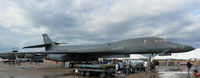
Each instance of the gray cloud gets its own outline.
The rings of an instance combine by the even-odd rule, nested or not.
[[[38,44],[43,44],[41,34],[46,33],[50,35],[54,41],[68,42],[70,44],[90,44],[114,41],[131,38],[150,36],[156,36],[166,38],[172,41],[184,43],[192,45],[196,47],[200,47],[199,43],[199,39],[200,35],[198,33],[200,29],[200,10],[199,1],[195,0],[182,0],[181,2],[177,0],[119,0],[61,0],[50,0],[46,1],[36,0],[31,0],[23,1],[17,0],[13,1],[9,0],[5,1],[1,0],[0,3],[0,36],[0,41],[3,42],[0,46],[0,50],[4,50],[9,49],[13,47],[22,47],[27,45]]]

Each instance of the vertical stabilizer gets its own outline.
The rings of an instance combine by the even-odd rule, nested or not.
[[[44,47],[46,51],[54,49],[52,47],[56,48],[54,46],[61,44],[65,44],[67,43],[62,43],[54,42],[51,40],[47,34],[44,34],[42,35],[44,40],[44,44],[37,45],[22,47],[25,48],[43,48]]]
[[[44,44],[50,44],[54,42],[49,38],[49,36],[47,34],[43,34]]]
[[[54,44],[52,43],[54,43],[49,37],[47,34],[44,34],[42,35],[44,40],[44,44],[46,44],[45,49],[46,51],[51,49],[51,48]]]

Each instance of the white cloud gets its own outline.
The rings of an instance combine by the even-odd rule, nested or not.
[[[1,27],[3,27],[10,31],[11,32],[18,33],[27,34],[31,35],[29,34],[40,34],[44,32],[47,32],[48,31],[47,27],[39,26],[38,27],[34,26],[34,22],[33,24],[32,19],[28,18],[28,13],[25,9],[21,8],[16,4],[13,2],[5,2],[5,4],[0,6],[1,7],[0,10],[1,10],[0,13],[0,17],[1,15],[0,21]]]
[[[176,39],[185,40],[193,40],[198,41],[199,36],[198,32],[200,29],[200,10],[199,1],[195,0],[181,0],[183,1],[175,0],[66,0],[50,0],[46,1],[36,0],[23,1],[18,0],[14,1],[6,1],[0,0],[0,27],[1,33],[8,33],[0,36],[0,40],[6,43],[1,45],[24,46],[38,43],[42,43],[41,33],[49,33],[53,40],[60,41],[64,41],[66,40],[70,42],[69,44],[79,44],[98,43],[114,41],[130,38],[149,36],[154,36],[163,37],[169,39]],[[193,45],[199,47],[199,45]],[[12,38],[15,37],[16,39]],[[16,43],[13,45],[11,44]]]

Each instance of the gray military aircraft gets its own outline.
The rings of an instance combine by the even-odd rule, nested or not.
[[[62,59],[70,61],[71,60],[84,60],[100,58],[111,57],[118,57],[129,54],[152,54],[167,55],[171,55],[171,53],[177,53],[186,52],[196,49],[191,46],[186,45],[182,44],[174,43],[175,42],[170,42],[162,38],[152,37],[148,37],[131,39],[125,40],[109,43],[100,44],[86,45],[69,45],[61,46],[58,44],[65,44],[63,43],[53,42],[48,36],[47,34],[43,34],[44,44],[22,47],[25,48],[40,48],[44,47],[45,49],[45,51],[37,52],[25,52],[23,53],[30,54],[36,53],[47,54],[51,54],[52,58],[54,56],[56,55],[53,55],[52,54],[62,54],[64,55],[57,55],[56,56],[60,56],[64,57]],[[19,52],[22,53],[24,52]]]

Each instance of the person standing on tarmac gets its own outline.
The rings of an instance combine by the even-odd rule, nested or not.
[[[120,61],[119,65],[120,63],[120,70],[123,74],[124,70],[124,65],[123,61]]]
[[[194,61],[194,72],[195,70],[197,74],[198,71],[198,67],[200,63],[196,58]]]
[[[118,72],[119,68],[119,64],[117,63],[116,62],[115,67],[116,72]]]
[[[143,65],[145,68],[145,73],[149,72],[148,71],[148,62],[146,61],[145,60]]]
[[[152,61],[150,66],[151,68],[151,72],[156,72],[156,61],[154,59],[153,62]]]
[[[126,73],[127,75],[130,74],[130,65],[131,61],[130,64],[127,60],[126,67]]]
[[[187,63],[187,68],[188,76],[190,76],[190,70],[192,66],[192,63],[191,65],[190,60],[188,60]]]
[[[155,63],[156,65],[156,73],[160,72],[159,71],[159,63],[157,59]]]

